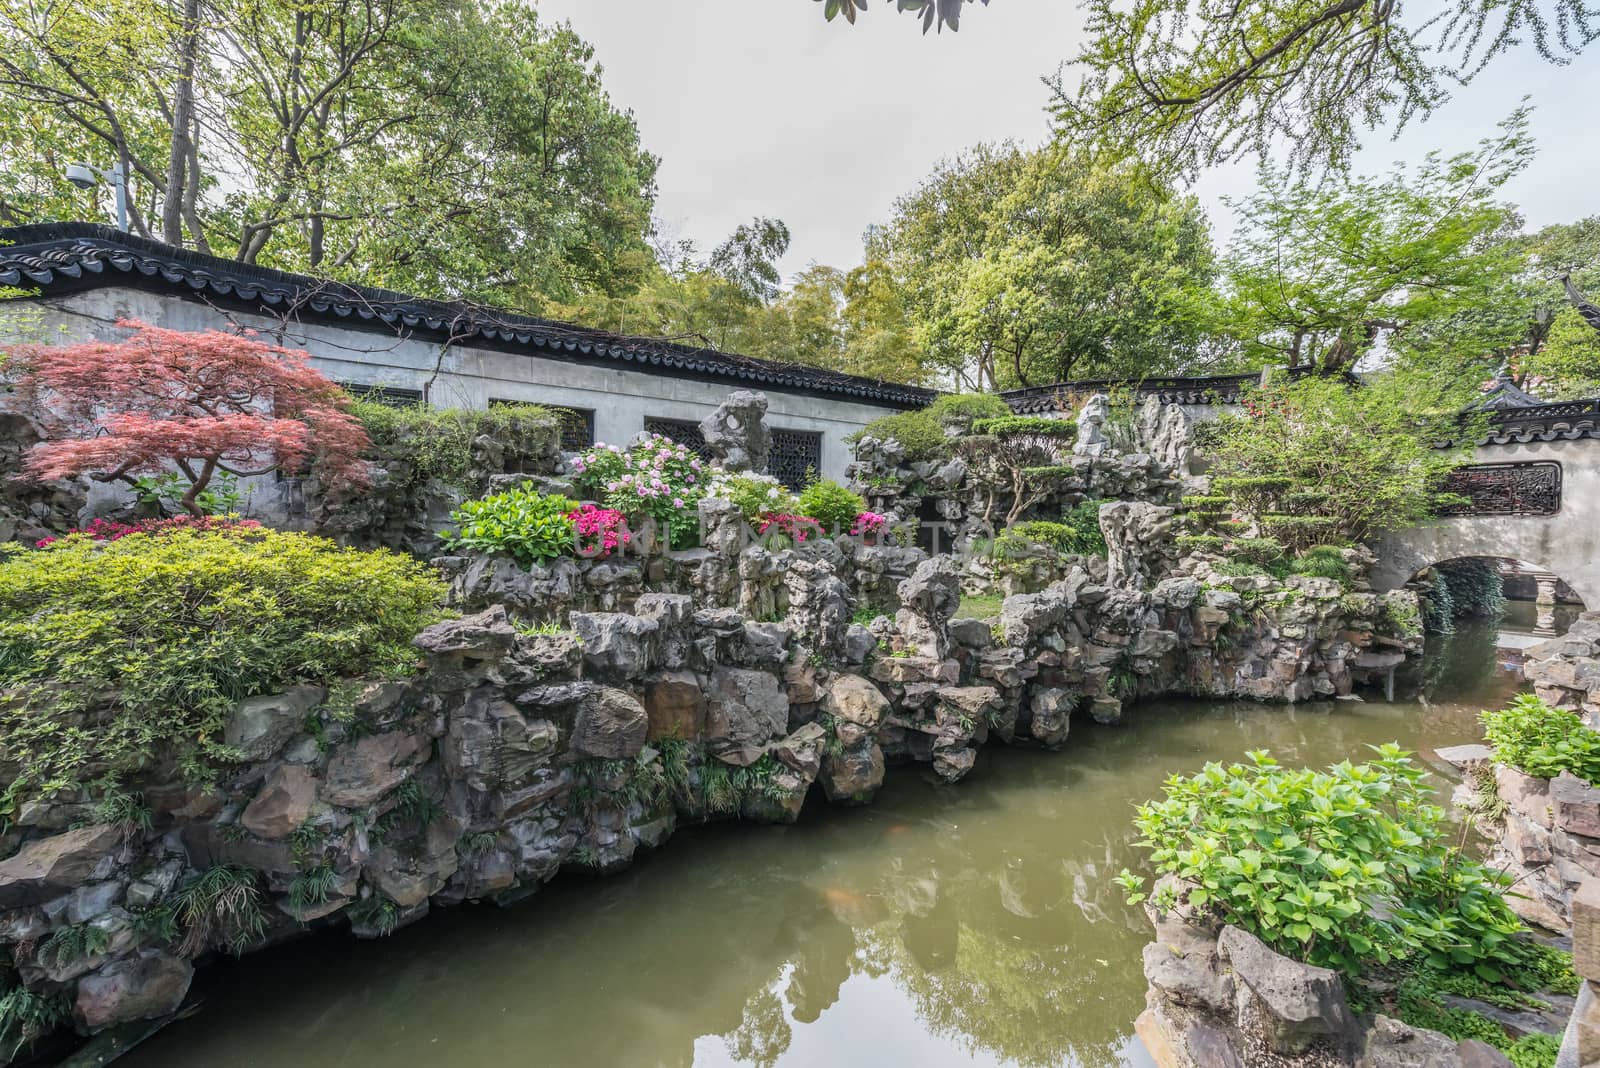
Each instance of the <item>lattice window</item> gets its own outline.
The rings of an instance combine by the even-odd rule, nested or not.
[[[406,408],[418,406],[422,403],[423,395],[421,390],[379,386],[346,382],[339,384],[345,391],[355,397],[397,408]]]
[[[561,449],[574,452],[586,450],[595,443],[595,410],[551,405],[542,405],[555,413],[562,420]],[[489,398],[490,408],[539,403],[500,398]]]
[[[822,434],[817,432],[776,429],[772,431],[772,442],[767,471],[790,489],[800,491],[809,480],[820,476],[821,468]]]
[[[1444,490],[1470,498],[1467,503],[1441,508],[1441,514],[1463,516],[1491,516],[1496,515],[1549,516],[1559,513],[1561,506],[1562,468],[1560,463],[1549,461],[1470,465],[1456,470],[1447,479]]]
[[[697,453],[703,459],[711,459],[710,453],[698,423],[693,421],[673,419],[661,417],[646,417],[644,421],[644,429],[647,433],[658,434]]]

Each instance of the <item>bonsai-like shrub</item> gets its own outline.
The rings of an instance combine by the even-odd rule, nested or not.
[[[853,444],[864,437],[895,441],[903,448],[907,462],[918,462],[947,458],[953,452],[953,439],[947,436],[941,423],[928,409],[906,412],[880,418],[870,423],[860,431],[848,436],[846,440]]]
[[[176,505],[196,517],[205,514],[203,497],[214,481],[300,468],[315,459],[322,479],[331,486],[361,486],[368,476],[359,455],[370,442],[359,421],[348,412],[349,397],[309,364],[309,355],[243,336],[218,332],[186,333],[124,319],[117,325],[134,333],[122,342],[89,341],[66,346],[26,345],[12,349],[18,397],[45,430],[45,437],[24,456],[24,472],[33,479],[48,480],[85,476],[102,483],[120,482],[136,489],[172,481],[179,486]]]
[[[1293,574],[1334,579],[1347,586],[1352,580],[1352,574],[1341,549],[1337,546],[1319,545],[1306,550],[1289,564],[1289,572]]]
[[[829,532],[848,531],[866,509],[866,502],[860,495],[832,480],[818,480],[807,485],[800,494],[798,504],[799,512],[816,520]]]
[[[995,394],[953,394],[939,397],[926,411],[943,426],[953,426],[962,431],[969,430],[976,419],[1005,417],[1012,414],[1012,410],[1003,398]]]
[[[1567,771],[1589,783],[1600,783],[1600,734],[1584,725],[1576,713],[1551,707],[1548,703],[1531,694],[1519,694],[1503,709],[1480,713],[1487,741],[1494,747],[1496,759],[1535,777],[1551,778]]]
[[[536,491],[529,482],[515,489],[462,504],[451,516],[460,529],[442,534],[443,543],[450,548],[485,553],[505,552],[525,567],[564,555],[575,555],[577,534],[573,515],[579,503],[562,496],[547,496]]]
[[[998,500],[1008,496],[1011,503],[1004,519],[1006,526],[1013,524],[1054,486],[1074,473],[1072,467],[1061,465],[1062,453],[1075,437],[1076,427],[1070,422],[1042,417],[1006,416],[975,420],[972,434],[960,439],[959,448],[969,465],[969,477],[984,490],[985,496],[981,518],[988,522]]]
[[[152,763],[202,778],[208,765],[230,757],[222,742],[224,720],[236,702],[299,681],[326,682],[348,674],[406,674],[417,662],[410,641],[417,631],[440,618],[444,584],[429,568],[400,553],[341,548],[329,540],[253,527],[128,535],[111,542],[74,534],[41,549],[9,553],[0,559],[0,751],[19,771],[6,791],[4,804],[83,781],[85,774],[107,780]]]
[[[1465,970],[1496,984],[1531,956],[1531,948],[1517,939],[1525,929],[1501,895],[1510,879],[1472,859],[1458,844],[1460,835],[1433,800],[1426,773],[1393,743],[1375,748],[1376,759],[1359,765],[1346,761],[1322,771],[1284,769],[1264,751],[1250,752],[1247,763],[1210,763],[1192,777],[1172,776],[1165,785],[1166,798],[1139,806],[1135,822],[1156,872],[1174,874],[1190,885],[1188,904],[1255,934],[1280,953],[1354,976],[1373,966],[1408,962],[1445,971]],[[1141,901],[1140,878],[1125,871],[1119,880]]]

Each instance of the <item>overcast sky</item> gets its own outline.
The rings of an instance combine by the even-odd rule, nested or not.
[[[538,0],[544,17],[566,20],[595,46],[613,101],[635,113],[645,145],[660,157],[658,214],[667,227],[708,249],[753,215],[776,216],[789,224],[794,240],[783,267],[790,275],[812,261],[847,267],[858,262],[865,227],[887,219],[894,197],[913,188],[937,161],[979,141],[1013,139],[1032,144],[1046,139],[1048,91],[1041,81],[1079,46],[1081,15],[1072,0],[995,0],[990,8],[970,7],[959,34],[921,35],[916,23],[877,0],[854,27],[823,21],[820,3],[802,0]],[[1415,160],[1434,147],[1454,152],[1472,147],[1527,94],[1532,97],[1539,158],[1510,191],[1533,226],[1600,213],[1600,139],[1594,131],[1600,94],[1600,62],[1555,68],[1528,54],[1502,59],[1431,120],[1411,127],[1398,143],[1383,133],[1369,135],[1359,167],[1380,172],[1396,159]],[[1222,241],[1230,226],[1221,197],[1250,191],[1255,168],[1245,164],[1208,173],[1195,185]]]

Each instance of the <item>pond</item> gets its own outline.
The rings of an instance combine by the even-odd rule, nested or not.
[[[1149,1065],[1132,1027],[1145,999],[1140,952],[1151,931],[1110,879],[1124,866],[1140,866],[1129,823],[1134,803],[1155,796],[1167,775],[1265,747],[1285,763],[1318,765],[1366,755],[1366,745],[1396,740],[1428,757],[1435,746],[1478,740],[1477,711],[1503,701],[1519,684],[1507,658],[1494,653],[1492,626],[1476,625],[1433,643],[1422,669],[1423,699],[1407,703],[1335,702],[1296,707],[1174,700],[1140,705],[1121,728],[1076,724],[1067,750],[1054,754],[990,747],[960,785],[943,787],[918,768],[894,768],[875,805],[862,809],[809,808],[797,827],[726,826],[686,830],[626,873],[608,878],[562,878],[514,909],[483,906],[443,910],[383,941],[363,942],[332,932],[201,971],[202,1011],[160,1033],[120,1063],[132,1068],[485,1066],[919,1065]]]

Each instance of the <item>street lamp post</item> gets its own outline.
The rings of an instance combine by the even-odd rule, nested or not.
[[[109,181],[113,189],[117,218],[118,229],[126,233],[129,229],[127,204],[128,200],[127,180],[128,176],[126,164],[118,160],[107,172],[84,162],[67,166],[65,176],[69,182],[79,189],[92,189],[97,183],[97,179]]]

